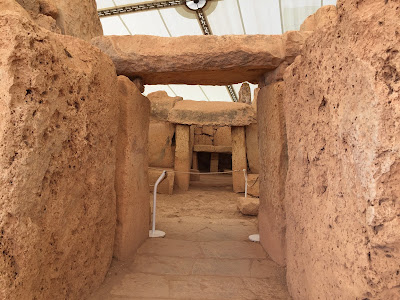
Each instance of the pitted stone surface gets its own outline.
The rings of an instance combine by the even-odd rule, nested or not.
[[[115,69],[110,59],[94,47],[82,40],[68,36],[59,35],[43,29],[21,14],[0,10],[0,209],[0,299],[82,299],[103,281],[112,258],[116,218],[116,207],[114,183],[119,110],[115,98],[118,93]]]
[[[91,43],[98,47],[112,58],[115,64],[118,74],[127,76],[131,78],[138,77],[143,78],[145,84],[189,84],[222,85],[245,82],[258,83],[259,78],[267,71],[275,69],[283,61],[287,59],[292,61],[299,52],[309,32],[288,32],[281,36],[277,35],[242,35],[220,36],[199,36],[161,37],[140,35],[130,36],[105,36],[94,38]]]
[[[196,101],[187,100],[178,102],[170,112],[168,117],[168,121],[173,123],[191,125],[207,125],[230,126],[245,126],[255,121],[255,112],[252,106],[244,103],[224,102],[215,101],[211,102],[203,101]]]
[[[400,150],[399,146],[400,118],[400,67],[399,50],[400,15],[398,1],[354,0],[339,0],[337,4],[338,12],[337,24],[315,30],[302,52],[285,74],[284,112],[286,121],[289,163],[285,194],[288,286],[294,299],[400,299],[399,263],[400,259],[400,197]]]

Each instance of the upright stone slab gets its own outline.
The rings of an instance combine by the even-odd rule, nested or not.
[[[246,149],[245,132],[245,127],[231,127],[232,145],[232,170],[239,170],[239,172],[233,172],[233,188],[234,192],[239,193],[245,191],[245,182],[243,169],[247,169]]]
[[[104,279],[110,264],[113,252],[116,220],[115,173],[117,134],[119,112],[117,99],[118,87],[115,69],[110,59],[104,54],[80,39],[56,34],[41,28],[27,18],[12,12],[0,10],[0,201],[0,299],[85,299]]]
[[[190,148],[190,126],[186,125],[176,125],[176,139],[175,162],[175,168],[174,168],[177,173],[175,173],[175,179],[176,185],[180,190],[185,191],[189,190],[190,177],[190,173],[178,173],[181,172],[190,172],[191,161]]]
[[[120,112],[118,136],[116,170],[115,185],[117,200],[117,222],[114,252],[114,256],[120,260],[126,260],[132,258],[137,249],[148,236],[149,202],[148,157],[147,147],[148,141],[148,133],[150,113],[150,103],[148,99],[142,95],[136,86],[127,77],[121,76],[118,79]]]
[[[284,82],[278,82],[270,85],[261,89],[258,95],[257,112],[259,133],[260,171],[260,178],[259,182],[260,188],[259,229],[261,244],[273,260],[281,265],[285,265],[286,248],[285,245],[286,220],[284,200],[285,196],[285,185],[288,163],[286,133],[286,128],[283,107],[283,100]]]
[[[304,48],[302,54],[286,72],[284,78],[286,89],[284,104],[287,129],[289,164],[286,187],[285,204],[287,215],[287,271],[288,287],[294,299],[400,299],[400,278],[399,273],[400,251],[400,145],[399,141],[400,123],[400,45],[399,41],[400,25],[399,1],[367,1],[339,0],[337,6],[339,15],[335,23],[316,30]]]
[[[247,126],[246,127],[246,150],[247,158],[249,166],[251,173],[258,174],[260,169],[259,155],[258,134],[258,125],[257,123],[253,123]]]
[[[218,172],[219,155],[218,153],[211,153],[210,168],[210,172]]]

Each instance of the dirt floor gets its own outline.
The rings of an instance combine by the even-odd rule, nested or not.
[[[290,299],[285,282],[285,270],[270,260],[268,256],[259,244],[248,241],[248,236],[257,232],[257,218],[243,216],[237,211],[236,204],[238,196],[232,192],[232,178],[228,175],[202,175],[200,181],[192,182],[190,191],[171,195],[158,195],[157,216],[157,229],[165,231],[167,236],[162,239],[148,239],[137,252],[130,262],[124,263],[114,261],[105,281],[101,287],[90,299],[94,300],[103,299],[111,300],[124,299],[230,299]]]

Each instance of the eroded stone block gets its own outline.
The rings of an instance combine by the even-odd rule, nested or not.
[[[116,220],[116,205],[114,184],[118,120],[119,110],[115,98],[118,93],[117,79],[112,61],[104,54],[80,39],[56,34],[41,28],[27,18],[14,12],[0,10],[0,174],[0,220],[1,242],[0,247],[3,257],[0,262],[0,299],[83,299],[102,282],[110,264],[113,251]]]
[[[117,222],[114,253],[114,257],[120,260],[125,260],[132,258],[138,248],[148,236],[148,230],[147,226],[149,217],[149,205],[148,154],[147,150],[149,121],[150,115],[150,103],[148,99],[142,95],[134,83],[131,82],[127,77],[119,76],[118,79],[120,112],[118,136],[115,185],[117,200]]]
[[[177,103],[170,112],[168,117],[168,121],[179,124],[194,125],[192,124],[201,125],[232,126],[245,126],[255,121],[255,112],[251,105],[242,103],[226,102],[212,101],[214,102],[202,101],[197,101],[185,100]]]
[[[258,95],[258,110],[259,149],[260,159],[259,163],[260,175],[260,202],[259,223],[260,241],[262,245],[274,261],[281,265],[285,265],[285,249],[286,239],[285,232],[286,228],[285,197],[285,186],[288,162],[285,119],[283,108],[283,102],[284,82],[278,82],[262,88]]]

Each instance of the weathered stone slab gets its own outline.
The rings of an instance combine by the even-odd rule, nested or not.
[[[245,133],[245,127],[231,127],[232,143],[232,168],[235,172],[232,174],[233,188],[234,192],[236,193],[245,192],[245,181],[244,174],[243,170],[247,170],[246,148]]]
[[[319,9],[313,14],[306,18],[306,19],[300,27],[301,32],[302,31],[312,31],[320,29],[325,29],[329,26],[331,26],[335,23],[336,23],[338,15],[337,12],[336,6],[332,5],[326,5],[324,6],[323,6]]]
[[[308,40],[302,54],[286,72],[284,78],[285,83],[284,110],[287,131],[289,164],[286,185],[285,205],[287,218],[287,277],[289,289],[294,299],[400,299],[400,280],[399,273],[400,251],[400,151],[399,142],[400,122],[399,39],[400,25],[399,1],[349,0],[339,0],[338,5],[338,23],[316,30]]]
[[[260,160],[259,164],[260,174],[260,200],[259,223],[260,242],[273,260],[281,265],[285,265],[286,216],[284,203],[285,193],[285,185],[288,163],[286,133],[285,121],[283,107],[283,102],[284,82],[278,82],[262,88],[258,95],[258,107],[257,112],[259,135],[259,148]]]
[[[148,94],[148,96],[147,96],[150,101],[151,105],[151,115],[152,119],[157,119],[163,121],[167,121],[169,113],[173,107],[174,107],[177,102],[183,100],[183,98],[181,97],[169,97],[167,93],[164,91],[158,91]]]
[[[0,10],[0,205],[0,253],[0,299],[84,299],[103,281],[112,258],[116,223],[115,170],[118,119],[119,115],[117,102],[118,86],[114,66],[108,57],[84,41],[68,36],[59,35],[43,29],[25,17]]]
[[[149,166],[155,167],[168,168],[173,168],[174,164],[175,148],[172,144],[175,131],[175,125],[165,121],[159,121],[152,119],[149,125],[149,141],[148,146]]]
[[[220,127],[217,127],[214,136],[214,145],[217,146],[231,146],[232,141],[231,134],[231,130],[229,126],[224,126]]]
[[[148,133],[150,113],[150,101],[140,93],[135,84],[130,81],[127,77],[118,76],[120,114],[118,136],[115,185],[117,200],[117,222],[114,252],[114,257],[120,260],[125,260],[132,258],[138,248],[148,236],[149,203],[148,156],[147,148],[148,140]]]
[[[177,103],[170,112],[168,117],[168,121],[179,124],[195,125],[208,125],[231,126],[245,126],[255,121],[255,112],[251,105],[242,103],[226,102],[212,101],[214,102],[202,101],[197,101],[185,100]]]
[[[104,36],[93,39],[92,43],[110,56],[115,63],[118,73],[130,77],[143,77],[145,84],[191,84],[222,85],[245,82],[258,83],[258,79],[267,71],[275,69],[287,57],[292,60],[296,56],[307,33],[303,32],[299,33],[290,32],[282,36],[276,35],[253,35],[205,36],[161,37],[139,35],[131,36]]]
[[[240,212],[245,215],[256,216],[258,215],[259,207],[260,201],[259,203],[259,198],[247,197],[239,197],[237,204],[237,207]]]
[[[175,164],[174,168],[176,172],[175,179],[176,185],[179,189],[183,191],[187,191],[189,187],[190,180],[190,176],[189,172],[192,164],[190,146],[190,126],[186,125],[176,125],[176,139],[175,160]]]
[[[199,152],[203,152],[220,153],[232,153],[232,147],[230,146],[222,146],[204,145],[195,145],[194,147],[194,151]]]
[[[96,0],[21,0],[16,0],[29,14],[32,19],[40,26],[57,33],[74,36],[88,41],[95,37],[103,35],[102,25],[101,24],[97,12]],[[13,0],[0,0],[0,7],[5,2],[6,4],[15,1]]]
[[[257,123],[253,123],[248,126],[246,126],[246,150],[247,158],[249,166],[251,172],[257,174],[259,173],[259,168],[260,164],[259,159],[259,153],[258,132],[258,125]]]

